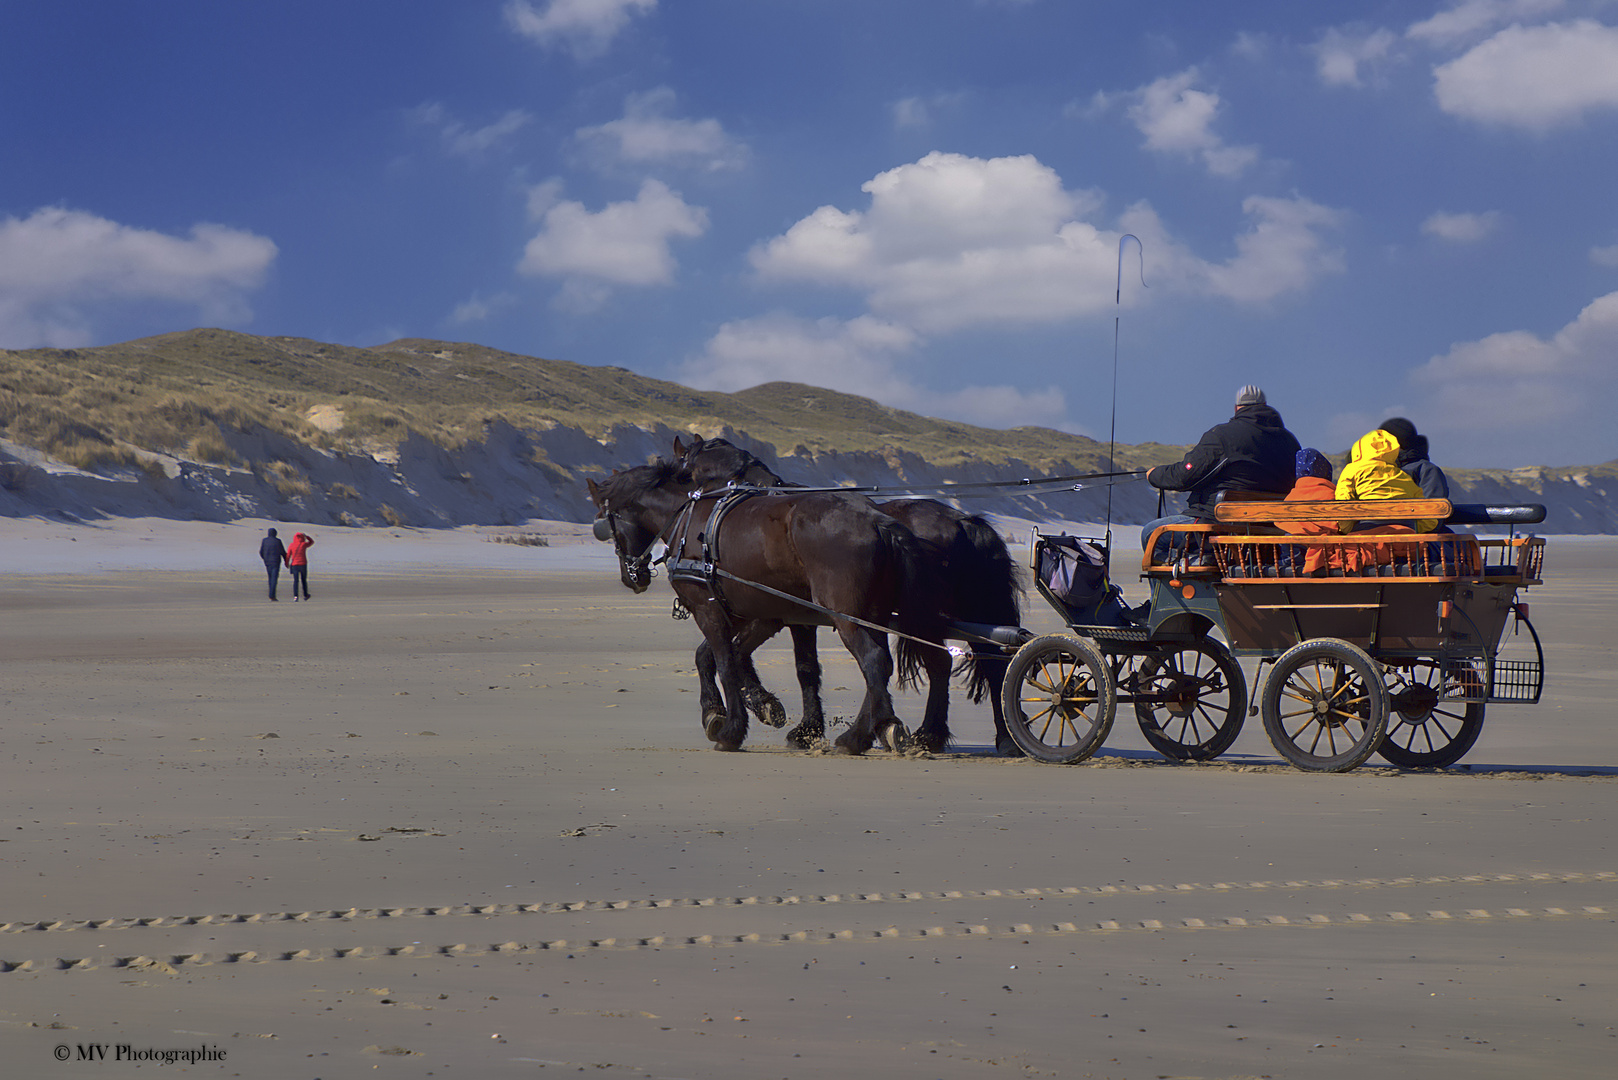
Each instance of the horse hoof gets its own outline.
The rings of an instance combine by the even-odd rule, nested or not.
[[[1020,747],[1008,737],[1003,738],[997,738],[995,746],[995,756],[1006,758],[1015,758],[1025,756]]]
[[[706,737],[712,742],[718,742],[727,718],[723,713],[710,711],[703,716],[703,725]]]
[[[883,725],[878,732],[878,738],[883,747],[893,753],[901,753],[906,749],[909,739],[905,728],[902,723],[896,721]]]
[[[739,752],[742,748],[742,744],[732,742],[715,740],[713,748],[714,750],[726,752]]]
[[[760,721],[773,728],[783,728],[787,720],[787,713],[779,701],[772,698],[764,701],[759,717]]]
[[[872,745],[868,742],[861,746],[857,741],[849,739],[847,733],[833,742],[830,752],[837,755],[862,756]]]

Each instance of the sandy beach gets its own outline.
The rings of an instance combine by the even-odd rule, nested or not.
[[[1373,761],[1348,775],[1305,774],[1281,763],[1255,717],[1219,762],[1173,766],[1151,750],[1122,709],[1105,751],[1076,768],[993,758],[990,712],[954,694],[955,753],[849,759],[785,749],[779,731],[754,726],[746,754],[712,753],[698,725],[691,622],[672,622],[666,583],[637,598],[619,585],[611,553],[580,526],[549,526],[547,548],[489,542],[500,531],[320,530],[311,558],[312,602],[268,604],[255,551],[265,523],[124,522],[97,528],[12,519],[0,523],[0,1060],[11,1077],[105,1077],[133,1070],[259,1078],[620,1076],[653,1078],[976,1077],[1608,1077],[1618,1045],[1618,660],[1618,538],[1552,538],[1543,585],[1527,595],[1547,652],[1548,690],[1538,706],[1495,706],[1465,769],[1414,774]],[[853,662],[823,634],[828,716],[850,717],[859,703]],[[783,640],[760,651],[762,678],[797,712],[790,648]],[[1035,607],[1025,625],[1055,631],[1055,615]],[[921,697],[905,694],[900,716],[919,720]]]

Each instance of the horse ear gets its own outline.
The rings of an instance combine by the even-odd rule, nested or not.
[[[681,440],[679,436],[675,436],[673,442],[673,453],[676,458],[683,456],[686,452],[686,448],[682,444]]]
[[[587,478],[587,486],[593,500],[599,501],[599,496],[600,488],[594,479]]]

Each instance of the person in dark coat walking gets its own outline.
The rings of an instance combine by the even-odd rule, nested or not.
[[[261,541],[260,556],[265,566],[268,578],[268,597],[272,602],[277,600],[276,593],[280,569],[286,558],[286,550],[275,528],[270,528],[265,538]]]
[[[1185,514],[1167,516],[1148,523],[1142,531],[1143,549],[1155,529],[1165,524],[1213,523],[1216,495],[1225,490],[1269,492],[1283,497],[1293,486],[1295,458],[1301,446],[1258,386],[1247,385],[1237,393],[1233,418],[1206,431],[1196,446],[1179,462],[1154,467],[1146,473],[1148,482],[1158,489],[1189,492]],[[1153,561],[1166,562],[1170,559],[1155,556]]]

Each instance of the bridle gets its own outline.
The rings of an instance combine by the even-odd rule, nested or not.
[[[604,506],[601,513],[595,520],[592,534],[599,540],[612,540],[621,571],[627,581],[633,582],[639,591],[649,588],[652,580],[656,575],[652,553],[655,544],[649,544],[644,552],[634,557],[628,555],[615,512],[608,506]]]

